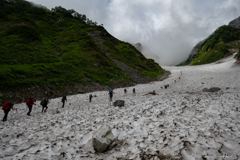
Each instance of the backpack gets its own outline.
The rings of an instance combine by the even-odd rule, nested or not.
[[[113,92],[112,88],[110,88],[109,93],[112,93]]]
[[[2,110],[4,110],[5,111],[9,109],[9,107],[13,104],[9,101],[8,101],[3,105]]]
[[[90,94],[89,97],[92,97],[92,94]]]
[[[62,102],[65,102],[66,100],[66,96],[63,96],[62,98]]]
[[[43,99],[42,101],[41,99],[40,105],[44,105],[45,103],[45,99]]]
[[[30,105],[30,99],[27,99],[26,104],[26,105]]]

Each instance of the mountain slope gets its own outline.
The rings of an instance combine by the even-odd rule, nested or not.
[[[237,18],[230,22],[228,26],[221,26],[208,37],[202,41],[201,41],[194,47],[186,61],[181,63],[180,65],[197,65],[209,63],[214,62],[220,59],[232,54],[233,52],[237,52],[240,45],[239,43],[240,37],[240,33],[239,29],[240,23],[240,17]]]
[[[164,73],[164,70],[152,60],[147,59],[131,45],[121,41],[111,36],[102,26],[98,26],[97,23],[90,20],[84,15],[79,14],[73,10],[67,10],[61,7],[54,7],[51,11],[43,7],[36,6],[24,0],[0,0],[0,7],[1,14],[0,25],[0,83],[0,95],[2,100],[17,98],[19,102],[30,96],[41,97],[46,96],[51,97],[74,93],[80,90],[89,91],[101,88],[107,88],[103,86],[123,86],[152,81]],[[131,68],[142,77],[143,80],[136,81],[133,77],[125,72],[124,69],[119,67],[114,60],[121,62]],[[19,96],[15,95],[9,98],[9,90],[13,93],[17,91]],[[91,88],[93,84],[98,87]]]
[[[230,26],[222,26],[211,36],[201,45],[201,48],[196,55],[196,58],[192,61],[190,65],[194,65],[205,64],[209,63],[214,62],[220,59],[230,55],[234,52],[238,51],[237,50],[240,46],[240,30],[232,27]]]

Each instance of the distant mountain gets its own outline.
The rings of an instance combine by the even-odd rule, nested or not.
[[[134,45],[138,51],[139,51],[147,58],[155,60],[157,63],[159,59],[159,56],[156,55],[151,52],[147,46],[141,44],[141,43],[138,43],[134,44]]]
[[[146,83],[155,80],[165,72],[159,65],[152,60],[145,57],[131,44],[118,40],[107,32],[102,25],[98,25],[89,19],[84,15],[80,14],[73,10],[67,10],[59,6],[49,10],[46,7],[38,6],[24,0],[1,0],[0,3],[0,90],[0,103],[7,100],[18,102],[24,101],[28,97],[40,98],[47,97],[51,98],[64,95],[80,93],[106,89],[110,87],[119,87],[128,86],[140,83]]]
[[[222,26],[220,27],[216,30],[209,36],[205,39],[201,41],[194,47],[189,55],[188,59],[180,64],[178,65],[197,65],[209,63],[214,62],[220,59],[232,54],[232,53],[237,52],[240,46],[240,17],[237,18],[230,22],[228,26]]]

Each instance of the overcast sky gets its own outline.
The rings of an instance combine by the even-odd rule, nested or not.
[[[56,6],[61,6],[67,9],[73,9],[79,13],[84,14],[90,19],[97,22],[99,24],[103,24],[106,30],[115,37],[121,40],[134,44],[139,42],[147,46],[152,52],[160,57],[160,60],[156,60],[163,65],[172,65],[177,64],[185,60],[196,43],[205,38],[220,26],[229,24],[228,23],[232,20],[240,16],[240,0],[28,0],[30,1],[45,6],[50,9]]]

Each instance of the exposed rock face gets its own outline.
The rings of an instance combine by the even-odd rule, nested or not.
[[[143,45],[140,43],[135,43],[137,44],[133,44],[138,51],[139,51],[147,58],[153,59],[154,61],[158,62],[159,58],[160,60],[159,56],[158,56],[154,54],[149,50],[147,46]]]
[[[115,106],[124,106],[125,102],[126,101],[121,100],[117,100],[112,104]]]
[[[112,60],[114,61],[117,66],[118,67],[122,69],[126,74],[130,75],[133,81],[133,83],[147,83],[152,81],[152,79],[146,76],[145,76],[136,70],[131,67],[130,67],[124,63],[119,61],[118,60],[113,58],[109,52],[107,48],[104,47],[102,38],[101,37],[102,33],[103,35],[104,33],[97,31],[91,31],[93,32],[88,32],[88,33],[93,39],[101,48],[105,54],[107,56]],[[140,43],[137,45],[139,49],[137,49],[141,52],[140,50],[142,50],[142,46]],[[116,41],[118,40],[114,41],[111,43],[117,44],[120,42]],[[150,58],[146,56],[147,55],[143,55],[145,56],[148,58]],[[106,35],[104,36],[108,36],[110,35]]]
[[[114,136],[111,130],[110,126],[106,125],[102,125],[104,126],[101,126],[98,130],[93,133],[92,140],[94,141],[92,141],[94,149],[98,152],[104,152],[108,147],[109,146],[111,145],[114,140]]]
[[[198,53],[198,51],[201,47],[201,46],[206,40],[207,39],[203,40],[197,43],[193,49],[192,50],[186,62],[187,65],[191,63],[194,59],[195,58],[197,53]]]
[[[240,15],[239,17],[235,19],[229,23],[229,26],[231,26],[238,29],[240,28]]]
[[[142,51],[142,47],[141,43],[137,43],[133,46],[137,47],[135,48],[141,52]]]

